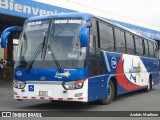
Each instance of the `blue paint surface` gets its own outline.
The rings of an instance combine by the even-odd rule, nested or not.
[[[37,69],[39,68],[35,69],[36,68],[32,69],[32,67],[29,72],[26,73],[24,69],[25,68],[16,68],[14,74],[14,76],[16,80],[25,81],[66,81],[79,80],[85,78],[87,78],[88,74],[88,72],[87,68],[81,69],[68,70],[62,69],[62,73],[69,72],[70,75],[68,77],[64,76],[61,77],[63,78],[60,78],[56,77],[57,69],[53,68],[54,69]],[[21,71],[22,73],[22,75],[21,76],[17,76],[16,72],[17,73],[18,72]],[[41,78],[42,76],[46,78],[42,80]]]
[[[108,85],[107,85],[109,78],[108,80],[109,75],[101,75],[99,76],[95,76],[88,79],[88,101],[93,101],[105,98],[109,95],[107,94],[108,92]]]

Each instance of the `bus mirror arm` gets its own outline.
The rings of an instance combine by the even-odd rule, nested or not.
[[[92,23],[91,22],[87,22],[83,25],[87,28],[92,27]]]
[[[22,27],[16,26],[11,26],[13,27],[6,28],[3,32],[1,36],[1,46],[2,48],[6,48],[6,44],[8,39],[8,37],[12,31],[21,31],[22,29]]]
[[[81,47],[87,47],[89,42],[89,27],[92,25],[90,24],[92,23],[88,22],[84,24],[83,24],[81,29],[80,32],[80,43]]]

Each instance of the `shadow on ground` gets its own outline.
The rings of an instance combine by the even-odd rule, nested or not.
[[[86,103],[77,102],[73,102],[69,101],[71,102],[59,101],[51,101],[53,102],[48,102],[34,105],[22,107],[19,108],[21,109],[25,109],[25,110],[29,109],[30,111],[30,109],[39,110],[49,110],[58,111],[56,110],[60,111],[58,110],[63,111],[67,111],[65,110],[70,111],[68,110],[73,111],[80,111],[82,110],[89,111],[87,110],[91,111],[92,109],[95,110],[94,108],[101,105],[99,103],[98,101]],[[140,91],[136,91],[132,92],[122,95],[117,96],[114,101],[110,104],[109,105],[110,107],[113,103],[114,105],[114,102],[118,102],[119,101],[127,98],[132,97],[143,94],[148,94],[146,93],[142,90],[138,90]],[[151,91],[155,91],[158,89],[154,89]]]

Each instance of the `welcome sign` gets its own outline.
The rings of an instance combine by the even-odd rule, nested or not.
[[[74,12],[72,11],[67,9],[54,6],[46,4],[33,1],[29,0],[0,0],[0,13],[2,13],[16,16],[28,18],[29,17],[37,16],[42,15],[47,15],[59,13]]]

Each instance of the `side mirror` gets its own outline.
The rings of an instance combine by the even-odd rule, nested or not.
[[[1,36],[1,47],[4,48],[6,47],[6,45],[8,38],[9,34],[13,31],[20,31],[22,28],[18,26],[14,26],[12,27],[6,28],[3,32]]]
[[[83,28],[82,30],[81,28],[80,35],[80,43],[81,47],[87,47],[88,46],[89,36],[89,29],[87,28]]]
[[[90,22],[88,22],[84,24],[81,29],[80,34],[80,41],[81,47],[87,47],[89,42],[89,28],[87,27],[91,26]]]

